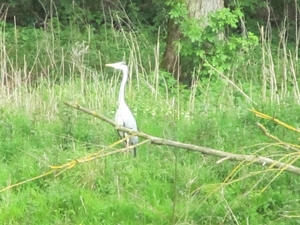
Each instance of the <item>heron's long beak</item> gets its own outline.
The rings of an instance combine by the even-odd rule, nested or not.
[[[114,64],[105,64],[105,66],[110,67],[114,67]]]

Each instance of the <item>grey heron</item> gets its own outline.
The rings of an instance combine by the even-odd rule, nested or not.
[[[106,66],[114,68],[120,70],[122,70],[123,74],[122,82],[121,82],[118,100],[118,108],[116,112],[115,119],[115,123],[119,125],[134,130],[132,131],[137,131],[137,126],[136,121],[131,111],[127,105],[125,101],[125,87],[128,77],[128,66],[123,62],[116,62],[118,63],[106,64]],[[134,145],[138,143],[138,137],[136,136],[131,136],[125,143],[126,147],[129,147],[130,145]],[[126,137],[128,134],[124,132],[118,131],[119,136],[122,138]],[[133,148],[133,155],[136,156],[137,152],[137,148]]]

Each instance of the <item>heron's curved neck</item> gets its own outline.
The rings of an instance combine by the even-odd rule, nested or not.
[[[118,104],[125,103],[125,97],[124,99],[125,91],[125,86],[127,81],[128,75],[128,68],[124,68],[123,71],[123,76],[120,88],[120,89],[118,102],[120,103]]]

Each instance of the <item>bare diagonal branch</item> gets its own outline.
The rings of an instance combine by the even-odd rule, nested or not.
[[[177,148],[185,149],[191,151],[200,152],[200,153],[217,157],[224,159],[218,162],[227,160],[238,161],[259,164],[263,166],[268,166],[268,168],[275,168],[281,170],[283,170],[300,175],[300,168],[287,163],[285,163],[265,157],[253,155],[246,155],[231,153],[210,148],[189,144],[179,142],[152,136],[142,132],[137,132],[127,128],[119,126],[111,120],[102,115],[96,113],[96,112],[81,106],[77,104],[66,103],[66,105],[82,111],[106,122],[113,126],[118,130],[150,140],[152,144],[169,146]]]

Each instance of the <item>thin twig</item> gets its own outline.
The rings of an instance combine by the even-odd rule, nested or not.
[[[265,119],[271,120],[280,125],[286,128],[296,132],[300,133],[300,129],[293,127],[273,117],[255,110],[256,109],[251,109],[248,111],[252,112],[258,117]]]
[[[256,124],[263,132],[266,136],[278,142],[277,144],[282,146],[286,148],[286,149],[290,149],[296,152],[300,152],[300,146],[293,144],[287,143],[283,141],[282,141],[277,137],[269,133],[268,131],[261,123],[257,122]]]
[[[35,177],[10,185],[4,188],[0,189],[0,193],[24,184],[50,175],[51,174],[55,173],[55,177],[57,177],[61,174],[67,170],[72,168],[77,165],[84,162],[91,161],[97,158],[101,158],[106,157],[106,156],[115,154],[128,151],[130,149],[144,144],[148,142],[149,142],[149,140],[145,140],[141,142],[135,145],[134,145],[113,151],[108,152],[104,152],[102,148],[102,150],[92,154],[79,159],[75,159],[69,162],[62,165],[56,166],[50,166],[51,170]],[[121,140],[116,142],[104,149],[110,149],[124,139]],[[129,138],[130,136],[126,137]]]
[[[214,67],[207,61],[205,59],[205,61],[210,67],[212,69],[218,73],[218,74],[224,78],[235,88],[244,96],[249,100],[256,105],[258,104],[250,97],[240,88],[232,81],[222,73]]]

